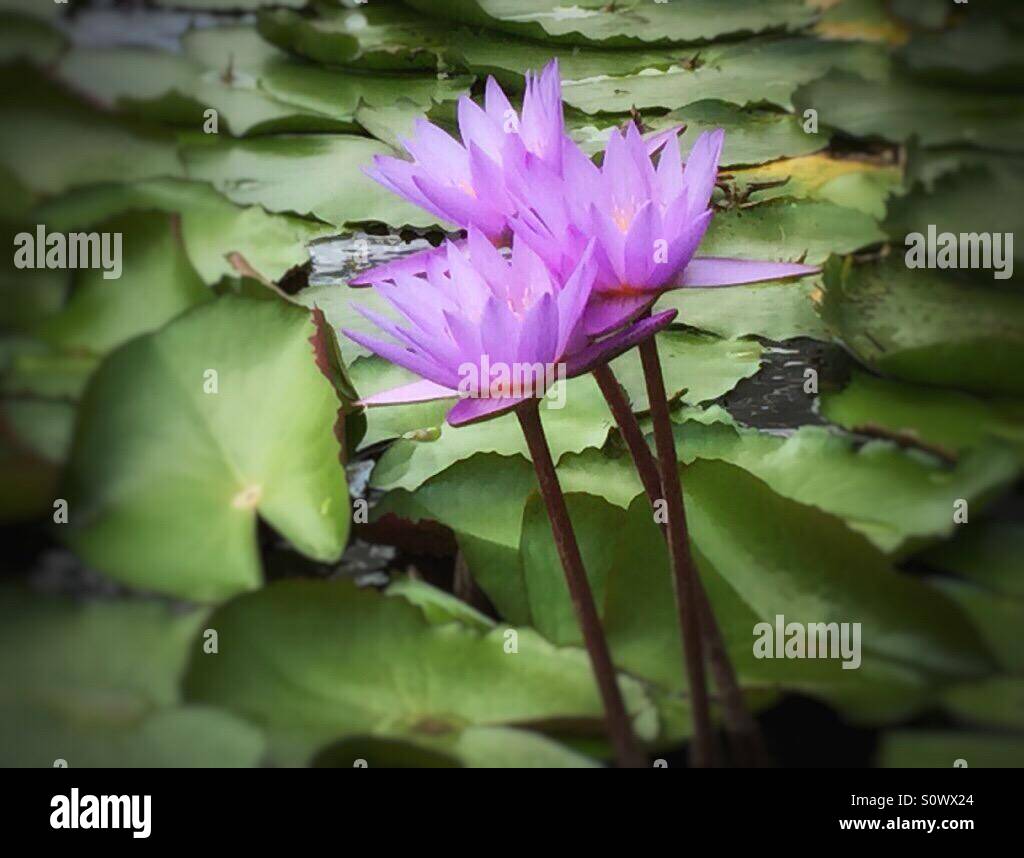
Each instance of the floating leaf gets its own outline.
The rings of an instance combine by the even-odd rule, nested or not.
[[[700,249],[700,255],[783,261],[805,260],[808,264],[820,264],[832,253],[847,253],[884,241],[885,235],[870,216],[829,202],[807,200],[797,201],[784,198],[747,209],[732,209],[715,216]]]
[[[44,109],[18,106],[0,108],[0,123],[19,130],[17,134],[7,134],[0,136],[0,164],[17,176],[20,182],[33,191],[48,195],[58,194],[70,188],[109,181],[132,181],[157,177],[173,177],[182,175],[182,167],[173,144],[167,137],[131,128],[100,116],[90,117],[51,113]],[[118,152],[117,159],[111,158],[111,152]]]
[[[936,588],[958,604],[962,610],[971,620],[979,634],[1004,671],[1017,674],[1024,672],[1024,655],[1019,644],[1019,632],[1024,620],[1024,599],[1010,597],[958,580],[942,578],[935,581]]]
[[[799,112],[809,109],[817,110],[821,122],[857,137],[907,143],[914,136],[927,146],[968,144],[1006,151],[1020,151],[1024,146],[1021,142],[1024,129],[1024,101],[1016,97],[929,86],[900,76],[889,80],[865,80],[855,74],[834,71],[823,78],[800,88],[792,98]]]
[[[862,534],[883,552],[894,552],[914,540],[950,535],[954,531],[953,511],[956,500],[967,497],[973,502],[987,500],[1010,485],[1020,470],[1015,456],[1003,447],[989,447],[967,454],[954,468],[930,456],[903,451],[890,441],[872,441],[856,449],[850,438],[822,427],[804,426],[788,437],[689,420],[676,429],[681,458],[688,462],[698,459],[719,459],[740,467],[764,481],[774,491],[787,498],[816,507],[845,520],[849,527]]]
[[[598,0],[584,0],[572,6],[559,0],[406,0],[409,5],[431,15],[439,14],[459,23],[488,27],[543,40],[547,39],[570,44],[599,43],[610,48],[647,44],[676,44],[776,30],[801,28],[813,19],[814,11],[798,0],[735,0],[727,5],[710,0],[689,0],[684,15],[672,6],[655,0],[640,0],[623,8]]]
[[[898,245],[903,245],[909,233],[919,233],[925,238],[933,228],[936,235],[950,231],[957,236],[959,248],[964,253],[971,249],[970,241],[986,234],[988,242],[1001,241],[1001,255],[992,250],[989,260],[985,259],[984,244],[979,244],[978,258],[961,262],[961,267],[988,267],[999,271],[1000,275],[1012,274],[1014,264],[1024,269],[1024,251],[1019,243],[1012,249],[1012,239],[1005,236],[1024,233],[1024,217],[1016,201],[1024,191],[1024,181],[1018,158],[993,154],[982,155],[965,150],[945,150],[941,154],[919,153],[911,159],[909,170],[921,180],[908,193],[891,201],[885,227]],[[996,275],[994,270],[971,276],[986,277]]]
[[[1024,765],[1024,737],[965,732],[945,731],[904,730],[888,733],[883,737],[878,757],[878,765],[887,768],[952,768],[957,760],[964,760],[970,768],[1019,768]]]
[[[715,99],[741,106],[765,103],[792,110],[794,93],[801,85],[817,79],[834,67],[884,82],[888,73],[886,56],[879,47],[856,43],[826,42],[809,39],[783,39],[746,42],[698,49],[683,63],[666,70],[650,69],[636,74],[621,76],[605,74],[589,79],[564,81],[563,92],[566,103],[586,113],[626,113],[634,106],[639,109],[658,108],[678,109],[705,99]]]
[[[982,446],[995,440],[1012,445],[1024,454],[1024,423],[1001,410],[997,404],[962,392],[903,383],[857,372],[846,387],[837,392],[827,391],[821,395],[821,412],[827,419],[852,431],[872,432],[882,429],[897,438],[904,438],[911,444],[933,445],[956,453]]]
[[[921,555],[921,559],[935,568],[961,575],[981,587],[1012,597],[1024,599],[1024,527],[1017,522],[991,521],[976,521],[960,528],[956,538]]]
[[[744,193],[751,202],[761,202],[781,196],[830,201],[838,205],[865,213],[878,220],[885,217],[887,197],[900,187],[902,176],[897,166],[882,166],[866,161],[835,157],[827,154],[816,154],[776,161],[757,167],[733,171],[732,180],[739,192]],[[783,183],[776,187],[758,187],[775,183]]]
[[[427,479],[455,463],[481,452],[492,452],[507,456],[528,454],[522,431],[515,414],[507,414],[485,422],[457,428],[446,425],[437,426],[437,431],[422,439],[401,439],[391,446],[380,459],[372,477],[372,486],[385,490],[400,488],[413,490]],[[541,417],[555,463],[565,454],[603,445],[613,424],[612,417],[595,381],[588,375],[566,381],[562,394],[551,393],[541,402]]]
[[[1024,729],[1024,680],[1005,677],[956,686],[948,690],[943,696],[944,707],[957,719],[969,723],[1009,729]]]
[[[961,25],[936,32],[917,34],[900,52],[901,59],[914,74],[934,82],[960,87],[967,81],[974,85],[991,90],[995,88],[1016,89],[1024,82],[1024,65],[1021,61],[1024,42],[1020,33],[995,18],[982,18],[976,14],[970,16]]]
[[[447,751],[457,750],[461,730],[474,727],[500,727],[572,719],[600,736],[601,709],[586,654],[580,649],[557,649],[529,629],[518,629],[518,653],[505,653],[505,629],[498,626],[485,633],[456,623],[431,625],[416,606],[341,582],[286,581],[232,601],[217,611],[209,621],[232,646],[224,646],[216,659],[207,659],[197,649],[185,682],[186,700],[225,706],[266,730],[275,762],[299,764],[324,743],[367,733],[442,749],[438,742],[448,738]],[[649,704],[636,680],[620,678],[628,708],[637,715],[637,729],[649,739],[656,727],[650,720]]]
[[[683,402],[694,405],[716,399],[732,390],[740,381],[757,373],[761,365],[762,346],[755,341],[726,340],[691,331],[667,331],[657,335],[657,344],[667,392],[670,398],[680,394]],[[611,368],[629,396],[634,411],[648,411],[649,405],[644,378],[638,352],[633,350],[613,361]]]
[[[355,9],[320,3],[314,5],[315,14],[311,15],[285,10],[262,10],[258,17],[258,28],[261,35],[275,45],[320,63],[378,70],[436,70],[440,64],[440,57],[452,36],[452,27],[432,17],[424,17],[400,5],[365,4]]]
[[[1011,369],[1024,360],[1024,297],[984,286],[980,281],[960,282],[935,271],[907,269],[902,258],[896,256],[883,263],[854,266],[837,259],[830,260],[825,272],[825,291],[819,305],[821,316],[832,332],[855,357],[869,367],[901,380],[961,388],[968,391],[1017,394],[1024,392],[1024,379]]]
[[[35,327],[35,334],[55,347],[71,350],[78,349],[100,354],[111,350],[132,337],[157,329],[187,309],[213,297],[187,260],[173,217],[158,213],[134,213],[98,224],[99,236],[122,236],[123,256],[109,273],[120,273],[116,279],[106,278],[107,268],[90,268],[79,273],[66,307]],[[112,254],[121,249],[115,244],[110,244]]]
[[[352,223],[376,221],[393,225],[432,226],[438,222],[435,217],[402,200],[379,185],[362,172],[374,155],[391,153],[390,148],[379,142],[356,136],[310,134],[184,146],[183,153],[187,174],[192,178],[207,181],[231,200],[241,205],[260,205],[269,211],[309,214],[337,227]]]
[[[817,279],[806,278],[800,281],[759,284],[718,289],[688,289],[669,292],[659,302],[659,309],[675,308],[679,310],[679,320],[691,326],[729,338],[754,335],[777,341],[798,337],[808,337],[819,340],[828,340],[827,330],[816,311],[810,295],[820,287]]]
[[[333,233],[334,229],[323,224],[289,215],[271,214],[259,206],[242,207],[234,204],[205,183],[170,180],[156,180],[129,185],[101,185],[73,192],[37,209],[36,214],[51,230],[68,231],[90,227],[107,218],[123,212],[153,210],[178,214],[180,235],[190,262],[205,283],[212,286],[225,277],[239,275],[229,258],[233,254],[240,254],[254,270],[268,280],[277,281],[293,268],[309,261],[307,245],[314,240]]]
[[[263,740],[258,731],[234,716],[205,705],[183,705],[178,689],[189,645],[202,626],[203,612],[174,610],[154,602],[95,602],[77,605],[65,599],[44,598],[9,589],[0,594],[3,687],[0,691],[0,720],[6,741],[2,750],[4,766],[52,767],[58,759],[73,768],[100,767],[229,767],[257,765],[263,752]]]
[[[255,543],[257,513],[304,553],[325,563],[339,559],[347,539],[349,512],[344,473],[338,461],[338,444],[331,431],[339,404],[332,387],[314,365],[309,339],[313,331],[307,311],[281,302],[224,297],[185,314],[157,333],[133,340],[106,359],[83,398],[67,481],[69,510],[68,541],[91,566],[132,585],[201,601],[216,601],[259,585],[261,571]]]

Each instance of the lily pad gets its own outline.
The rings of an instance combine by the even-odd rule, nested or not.
[[[802,336],[824,341],[829,338],[826,327],[816,312],[811,296],[820,287],[816,278],[806,278],[801,281],[757,284],[719,289],[687,289],[670,292],[660,298],[658,309],[675,308],[679,311],[679,321],[726,338],[734,338],[754,335],[778,341]]]
[[[388,71],[435,70],[444,66],[441,56],[452,38],[452,26],[433,17],[425,17],[401,5],[369,3],[356,8],[339,7],[328,3],[313,3],[313,15],[280,9],[259,11],[258,32],[268,41],[282,48],[320,63]]]
[[[664,70],[653,68],[636,74],[619,76],[606,73],[589,79],[564,81],[563,92],[566,103],[586,113],[626,113],[633,107],[640,109],[657,108],[678,109],[705,99],[716,99],[740,106],[770,104],[789,110],[794,107],[794,92],[801,86],[819,78],[831,69],[840,69],[858,74],[875,81],[885,81],[888,75],[888,61],[881,47],[859,43],[828,42],[809,39],[760,40],[699,49],[683,63]]]
[[[506,629],[498,625],[486,633],[459,624],[431,625],[416,606],[341,582],[286,581],[230,602],[208,620],[226,643],[214,660],[196,650],[184,686],[187,701],[225,706],[263,728],[269,737],[273,761],[285,764],[304,763],[316,748],[348,736],[369,734],[437,747],[440,740],[449,739],[449,750],[457,750],[459,733],[466,728],[522,726],[566,717],[600,735],[601,709],[587,658],[583,650],[555,648],[530,629],[518,629],[518,653],[505,653]],[[649,739],[657,728],[639,682],[623,677],[619,680],[638,731]]]
[[[72,768],[101,767],[246,767],[258,765],[263,752],[263,738],[257,730],[231,714],[203,705],[183,704],[178,688],[190,643],[204,625],[202,611],[183,612],[154,602],[95,602],[77,606],[69,600],[36,596],[9,588],[1,594],[3,687],[0,691],[0,718],[6,740],[2,750],[4,766],[52,767],[60,759]]]
[[[710,0],[689,0],[684,15],[671,5],[652,0],[641,0],[621,7],[598,0],[581,0],[573,5],[557,0],[407,0],[408,5],[432,15],[440,15],[456,22],[502,30],[536,39],[583,45],[597,42],[610,48],[648,44],[677,44],[770,31],[798,29],[813,21],[814,11],[800,0],[738,0],[727,5]]]
[[[376,183],[362,172],[375,155],[392,153],[392,149],[377,141],[350,135],[311,135],[285,135],[266,138],[184,146],[182,151],[188,177],[211,182],[217,190],[239,205],[260,205],[269,211],[312,215],[338,228],[347,224],[376,221],[396,226],[408,225],[422,227],[438,225],[435,217],[402,200]]]
[[[766,432],[739,429],[720,424],[706,425],[698,421],[687,421],[676,428],[679,456],[686,462],[716,458],[740,467],[764,481],[776,493],[838,516],[882,551],[892,553],[920,539],[952,535],[956,526],[953,519],[954,502],[962,498],[981,504],[1012,484],[1019,470],[1015,454],[999,445],[971,452],[953,467],[934,457],[901,449],[891,441],[872,441],[857,449],[849,437],[822,427],[804,426],[786,439]]]
[[[482,452],[525,456],[529,453],[515,414],[507,414],[485,422],[457,428],[444,424],[420,438],[403,438],[391,446],[380,459],[372,477],[371,485],[382,490],[401,488],[413,490],[426,480],[454,463]],[[565,381],[563,393],[550,392],[541,404],[541,417],[555,463],[565,454],[603,445],[613,424],[613,419],[595,381],[588,375]]]
[[[953,387],[981,393],[1020,394],[1024,389],[1024,380],[1011,369],[1024,360],[1024,297],[993,289],[975,280],[963,282],[945,277],[938,271],[908,269],[899,255],[883,263],[854,266],[850,261],[831,260],[825,270],[825,290],[818,309],[830,330],[858,360],[878,372],[906,381]]]
[[[114,49],[75,49],[62,60],[58,74],[71,86],[105,105],[150,119],[205,129],[205,110],[213,107],[229,133],[240,135],[280,132],[356,131],[355,112],[362,101],[374,105],[388,104],[402,97],[429,108],[435,94],[451,93],[452,83],[441,83],[432,76],[403,78],[399,87],[395,77],[354,75],[294,60],[264,40],[250,27],[238,26],[191,31],[183,38],[183,54],[126,47]]]
[[[960,721],[972,724],[1007,729],[1024,729],[1024,679],[1003,677],[976,683],[969,683],[949,689],[943,696],[944,705],[947,711]]]
[[[1024,423],[1002,410],[997,403],[957,391],[904,383],[858,372],[842,391],[825,391],[821,397],[821,414],[849,430],[869,433],[880,429],[913,443],[917,441],[947,451],[947,455],[954,455],[995,441],[1011,445],[1024,456]]]
[[[278,281],[290,270],[309,261],[308,243],[333,233],[333,228],[317,222],[290,215],[269,213],[259,206],[240,207],[204,183],[175,180],[153,180],[128,186],[109,184],[74,191],[38,208],[34,214],[52,230],[67,231],[91,227],[109,217],[130,211],[175,212],[181,238],[190,262],[206,284],[213,285],[225,277],[239,275],[229,257],[239,253],[254,271],[271,281]]]
[[[255,542],[257,513],[303,553],[325,563],[339,559],[348,537],[349,509],[345,478],[332,428],[339,405],[333,389],[314,364],[309,338],[314,331],[306,311],[283,302],[224,297],[184,314],[159,332],[135,339],[111,355],[93,379],[83,399],[67,479],[69,515],[66,538],[87,563],[121,582],[199,601],[216,601],[260,585],[261,570]]]
[[[1018,89],[1024,81],[1024,63],[1020,60],[1024,49],[1024,38],[1019,32],[993,17],[978,14],[971,10],[972,14],[960,25],[936,32],[917,34],[900,52],[901,59],[915,75],[931,81],[959,87],[966,82],[988,89]]]
[[[792,97],[798,111],[817,110],[821,122],[855,137],[902,143],[916,137],[926,146],[967,144],[1005,151],[1021,152],[1024,127],[1024,101],[1014,96],[974,92],[927,85],[902,76],[895,76],[890,80],[867,80],[844,71],[834,71],[828,75],[802,87]]]
[[[986,589],[1024,600],[1024,526],[1012,521],[974,521],[960,528],[956,538],[921,555],[921,559],[935,568],[957,574]]]
[[[19,133],[0,135],[0,164],[16,176],[25,187],[40,194],[55,195],[71,188],[104,182],[121,181],[125,182],[158,177],[177,177],[182,175],[183,169],[172,141],[165,135],[132,127],[98,115],[86,116],[58,113],[42,108],[16,106],[0,108],[0,122],[9,128],[17,128]],[[118,152],[118,159],[111,159],[110,152]]]
[[[1011,240],[1005,236],[1024,233],[1024,216],[1016,202],[1024,192],[1024,180],[1019,159],[995,154],[980,155],[951,150],[935,156],[923,153],[911,161],[910,170],[921,178],[908,193],[892,200],[884,227],[898,244],[903,244],[907,235],[917,232],[926,237],[932,227],[937,235],[948,231],[958,236],[960,247],[969,248],[967,236],[989,235],[1002,241],[1003,256],[993,253],[992,271],[972,272],[973,277],[995,277],[995,269],[1001,269],[1000,276],[1014,272],[1015,266],[1024,272],[1024,250],[1018,241],[1009,260]],[[950,162],[962,158],[966,163],[951,170]],[[1016,273],[1010,281],[1018,283],[1024,274]],[[983,256],[977,265],[985,264]]]
[[[761,202],[781,196],[803,199],[825,200],[869,215],[877,220],[885,218],[888,197],[901,186],[902,176],[899,167],[892,165],[879,165],[866,161],[834,157],[827,154],[814,154],[806,156],[779,160],[756,167],[731,171],[731,180],[738,192],[744,194],[750,202]],[[784,183],[776,187],[757,187],[775,183]]]
[[[78,349],[99,354],[106,353],[132,337],[157,329],[190,307],[210,300],[213,296],[193,269],[186,256],[173,217],[160,213],[134,213],[100,223],[97,230],[100,234],[121,235],[124,249],[118,279],[108,279],[104,269],[86,269],[79,273],[67,304],[60,312],[46,319],[35,327],[34,334],[54,346],[68,350]]]
[[[1024,765],[1024,738],[987,733],[923,730],[902,730],[889,733],[883,737],[878,756],[878,765],[885,768],[952,768],[958,760],[964,760],[969,768],[1019,768]]]
[[[844,254],[882,242],[887,237],[870,215],[824,201],[781,198],[752,208],[735,208],[716,214],[700,248],[700,255],[778,261],[804,261],[809,264],[820,264],[832,254]]]
[[[728,340],[692,331],[667,331],[657,335],[657,344],[667,392],[670,398],[680,395],[683,403],[695,405],[716,399],[732,390],[740,381],[757,373],[761,365],[762,346],[754,341]],[[632,350],[611,363],[611,368],[629,396],[634,411],[646,411],[650,408],[638,351]]]

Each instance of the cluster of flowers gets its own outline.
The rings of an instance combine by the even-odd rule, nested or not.
[[[426,120],[419,120],[413,140],[402,141],[413,160],[379,156],[369,174],[393,192],[467,231],[467,237],[371,270],[352,281],[352,285],[373,285],[398,313],[399,322],[356,305],[357,309],[393,341],[346,330],[346,336],[421,377],[421,381],[365,399],[367,407],[459,397],[447,419],[456,426],[488,418],[544,394],[545,376],[572,377],[594,369],[671,323],[676,311],[648,314],[663,291],[680,288],[722,286],[804,275],[818,269],[795,264],[694,257],[714,213],[710,206],[724,135],[722,130],[701,134],[683,165],[676,129],[645,140],[634,123],[611,133],[600,168],[565,134],[558,63],[553,61],[540,75],[528,74],[521,117],[493,78],[488,81],[483,109],[464,95],[457,107],[462,143]],[[522,385],[509,385],[509,376],[527,376]],[[468,385],[466,367],[476,368]]]

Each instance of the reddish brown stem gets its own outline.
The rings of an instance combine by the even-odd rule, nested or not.
[[[706,767],[714,764],[713,740],[696,599],[695,575],[689,553],[689,543],[675,447],[663,378],[655,338],[651,337],[639,344],[639,348],[653,424],[662,488],[669,522],[668,545],[691,700],[694,734],[691,746],[691,764],[696,767]]]
[[[696,589],[696,597],[702,639],[722,702],[726,729],[737,765],[747,767],[766,767],[769,762],[758,725],[748,710],[709,599],[698,574],[694,574],[693,578]],[[653,511],[657,509],[656,503],[663,498],[661,480],[656,461],[646,441],[625,394],[609,366],[605,365],[596,369],[593,373],[629,450]],[[667,542],[668,537],[667,528],[662,523],[661,528]]]
[[[518,408],[516,412],[532,458],[541,492],[551,524],[555,543],[563,568],[572,601],[604,707],[606,726],[619,767],[639,768],[646,766],[646,758],[634,735],[617,680],[615,669],[595,605],[571,522],[539,415],[537,400],[530,400]]]

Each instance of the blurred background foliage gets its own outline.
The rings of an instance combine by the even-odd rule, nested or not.
[[[695,553],[742,682],[782,765],[1024,765],[1024,532],[1020,475],[1024,456],[1024,300],[1020,273],[999,281],[988,271],[907,270],[903,236],[917,230],[1024,233],[1024,15],[1019,4],[885,0],[376,0],[158,0],[151,4],[0,0],[0,223],[7,240],[34,229],[123,233],[123,277],[107,281],[98,270],[4,269],[0,281],[0,512],[5,542],[0,628],[2,765],[259,765],[590,766],[605,758],[600,711],[522,439],[512,417],[457,431],[442,425],[443,409],[431,403],[360,413],[352,400],[400,382],[405,372],[335,336],[339,326],[358,326],[346,280],[358,270],[443,237],[445,228],[361,174],[373,154],[390,152],[421,116],[454,129],[456,98],[479,93],[487,74],[520,93],[525,72],[559,57],[570,133],[592,154],[631,116],[650,133],[685,122],[684,153],[702,129],[726,128],[724,164],[704,254],[824,263],[821,278],[671,295],[681,323],[658,337],[674,410]],[[543,415],[637,731],[654,753],[672,759],[690,730],[664,546],[594,381],[570,381],[566,407]],[[834,661],[755,660],[751,651],[753,624],[781,613],[790,621],[863,623],[863,666],[850,672]],[[639,414],[648,408],[635,354],[615,364]],[[67,501],[67,523],[53,524],[55,499]],[[967,501],[968,523],[954,524],[956,502]]]

